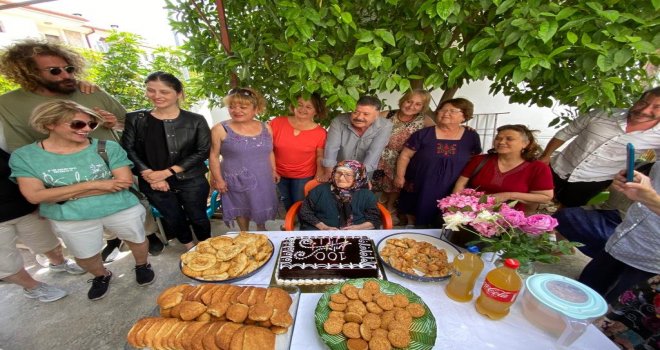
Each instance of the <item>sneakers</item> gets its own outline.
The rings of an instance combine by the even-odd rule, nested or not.
[[[93,283],[88,293],[88,298],[91,300],[98,300],[102,298],[108,293],[109,283],[112,277],[112,273],[110,270],[106,270],[109,274],[105,276],[99,276],[92,279],[88,280],[88,283]]]
[[[163,250],[164,246],[163,242],[159,239],[155,233],[153,233],[145,237],[149,240],[149,255],[156,256],[160,254]]]
[[[115,238],[116,239],[107,240],[106,245],[102,251],[101,255],[103,263],[109,263],[114,261],[119,252],[119,248],[122,243],[121,239]]]
[[[139,265],[135,267],[136,280],[139,286],[145,286],[151,284],[155,279],[155,274],[150,264],[148,263],[143,265]]]
[[[73,260],[69,259],[65,259],[65,261],[61,264],[57,265],[49,264],[48,266],[51,271],[59,272],[63,272],[65,271],[71,274],[75,274],[76,275],[85,273],[86,271],[78,265]]]
[[[68,294],[65,290],[49,285],[45,283],[40,283],[39,286],[33,289],[23,289],[25,297],[33,299],[37,299],[42,302],[50,302],[58,300],[64,297]]]

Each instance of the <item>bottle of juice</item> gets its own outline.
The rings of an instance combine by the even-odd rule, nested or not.
[[[495,269],[488,273],[481,289],[481,293],[476,302],[475,307],[478,312],[494,320],[500,319],[506,316],[509,312],[510,306],[514,303],[519,292],[522,286],[522,280],[516,271],[520,264],[518,260],[514,259],[506,259],[503,266]]]
[[[480,250],[475,246],[468,247],[468,252],[460,254],[454,258],[453,265],[454,269],[450,280],[445,289],[447,296],[453,300],[460,302],[467,302],[471,300],[473,296],[473,290],[475,282],[482,270],[484,265],[483,261],[477,254]]]

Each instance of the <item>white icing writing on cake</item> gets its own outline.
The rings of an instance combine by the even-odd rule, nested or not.
[[[374,253],[373,247],[368,238],[364,236],[356,237],[347,236],[345,237],[299,237],[297,247],[296,244],[296,237],[290,237],[284,240],[282,245],[279,265],[280,269],[290,269],[294,268],[309,269],[331,269],[376,268],[377,260]],[[345,251],[348,246],[352,244],[349,239],[358,238],[359,256],[359,261],[345,264],[341,262],[349,258]],[[304,260],[311,257],[319,261],[325,261],[328,263],[313,263],[313,264],[302,262],[298,263],[294,262]]]
[[[347,246],[351,244],[346,238],[330,237],[321,237],[316,239],[308,238],[304,238],[299,241],[299,248],[302,249],[293,253],[292,257],[297,260],[303,260],[313,255],[318,260],[325,260],[327,259],[333,261],[342,260],[346,260],[345,251]]]

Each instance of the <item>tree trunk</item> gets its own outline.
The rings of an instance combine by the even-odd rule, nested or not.
[[[457,87],[452,87],[445,90],[444,91],[442,96],[440,100],[440,102],[453,98],[455,94],[459,88]]]

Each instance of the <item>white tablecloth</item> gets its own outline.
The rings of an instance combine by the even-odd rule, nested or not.
[[[389,281],[402,285],[420,296],[431,310],[437,323],[436,349],[555,349],[555,338],[527,321],[521,310],[520,302],[515,303],[509,315],[501,320],[493,321],[477,313],[474,308],[474,302],[460,303],[453,301],[446,296],[443,289],[447,282],[419,282],[403,278],[385,269],[386,276]],[[302,293],[295,322],[291,349],[327,349],[316,332],[314,313],[316,305],[322,294],[316,293]],[[265,267],[249,278],[239,282],[242,284],[269,284],[280,246],[284,238],[299,235],[337,235],[337,231],[298,231],[294,232],[274,231],[267,234],[276,247],[272,258]],[[592,324],[587,330],[569,349],[600,350],[619,349]],[[372,231],[342,231],[342,235],[365,235],[371,237],[376,244],[384,237],[404,230],[376,230]],[[405,232],[423,233],[439,237],[441,230],[405,230]]]

